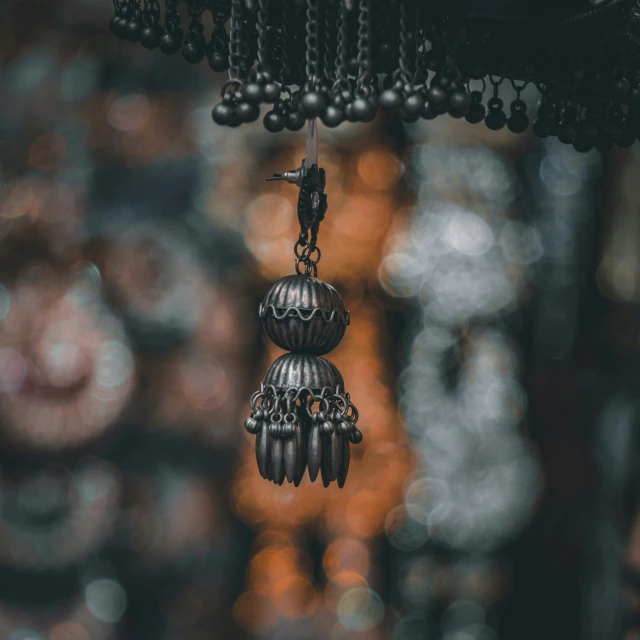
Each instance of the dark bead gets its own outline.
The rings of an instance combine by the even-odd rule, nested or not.
[[[485,106],[481,103],[472,103],[467,114],[465,118],[468,122],[472,124],[476,124],[483,121],[485,117],[486,113]]]
[[[353,76],[357,75],[357,74],[359,70],[359,65],[358,61],[356,57],[353,57],[348,61],[347,66],[348,73]]]
[[[339,108],[333,105],[328,105],[321,117],[322,122],[329,128],[334,128],[340,125],[345,119],[343,111]]]
[[[507,120],[507,126],[510,131],[517,134],[522,133],[528,128],[529,124],[529,118],[525,112],[516,111],[516,112],[511,114]]]
[[[591,151],[594,146],[594,142],[588,138],[586,138],[579,133],[573,143],[573,146],[575,150],[581,153],[585,153]]]
[[[618,147],[625,148],[631,147],[635,143],[636,138],[632,132],[625,131],[616,139],[615,143]]]
[[[371,122],[375,117],[377,113],[377,106],[373,104],[366,98],[362,97],[358,97],[353,101],[352,107],[354,116],[361,122]]]
[[[632,88],[629,96],[630,102],[636,106],[640,105],[640,85]]]
[[[588,121],[582,121],[578,126],[578,132],[576,137],[583,139],[590,142],[592,147],[594,144],[598,137],[600,132],[597,126],[594,122]]]
[[[208,59],[209,65],[211,69],[215,72],[223,72],[228,70],[229,66],[228,57],[220,52],[214,52],[209,54]]]
[[[174,54],[181,48],[183,36],[183,33],[181,29],[176,28],[171,32],[165,32],[160,38],[159,47],[162,52],[169,55]]]
[[[128,21],[124,30],[123,30],[126,35],[126,39],[133,42],[138,42],[140,35],[141,25],[139,21],[135,18]]]
[[[349,102],[344,105],[343,111],[346,120],[353,123],[359,121],[355,114],[353,110],[353,102]]]
[[[232,128],[236,128],[240,126],[242,122],[239,117],[235,110],[234,109],[230,123],[227,125]]]
[[[256,105],[250,104],[247,102],[241,102],[236,108],[236,113],[241,122],[248,123],[253,122],[259,118],[260,114],[260,108]]]
[[[458,90],[449,95],[449,99],[448,114],[455,118],[462,118],[466,116],[469,111],[471,104],[471,98],[468,92],[464,90]]]
[[[421,92],[416,92],[412,94],[405,97],[403,106],[402,108],[405,113],[414,116],[414,115],[419,117],[424,109],[425,99]]]
[[[125,29],[127,21],[123,18],[119,16],[114,16],[110,22],[110,29],[114,35],[121,38],[125,37]]]
[[[623,77],[615,81],[612,88],[612,93],[613,97],[617,99],[621,99],[625,97],[629,92],[631,87],[629,81]]]
[[[349,321],[341,296],[332,286],[309,276],[299,275],[286,276],[275,283],[267,293],[260,308],[260,316],[264,330],[272,341],[278,346],[292,352],[320,355],[326,354],[335,348],[343,338]]]
[[[605,124],[604,129],[606,133],[611,139],[616,140],[623,134],[623,122],[622,117],[608,116]]]
[[[600,152],[605,152],[610,150],[614,145],[613,141],[605,132],[601,132],[598,137],[596,141],[595,146]]]
[[[233,107],[224,103],[220,103],[215,105],[212,111],[212,117],[215,122],[220,125],[229,126],[232,121],[234,117],[234,111]]]
[[[300,111],[304,117],[310,119],[318,116],[323,112],[326,107],[326,102],[322,93],[318,91],[312,91],[304,94],[300,102]]]
[[[268,82],[263,88],[263,98],[264,102],[271,104],[275,103],[280,97],[281,93],[280,86],[276,83],[272,82]]]
[[[286,122],[285,117],[275,111],[268,111],[263,119],[263,123],[266,130],[270,132],[275,133],[282,131],[285,127]]]
[[[246,102],[252,105],[259,105],[262,103],[264,94],[263,87],[262,85],[256,82],[251,82],[245,86],[244,91],[244,98]]]
[[[560,141],[565,144],[571,144],[574,140],[577,134],[577,127],[575,122],[571,120],[567,120],[562,122],[559,127],[557,136]]]
[[[404,106],[399,110],[398,114],[401,120],[406,123],[413,123],[418,121],[421,114],[410,113],[406,110]]]
[[[140,34],[140,41],[143,46],[148,49],[153,49],[157,47],[159,43],[162,32],[162,28],[158,25],[150,25],[143,28]]]
[[[253,78],[253,81],[261,85],[265,85],[272,81],[272,74],[268,69],[264,68],[259,70],[256,70],[255,75]]]
[[[437,107],[441,105],[446,105],[448,101],[448,95],[446,91],[440,86],[432,83],[432,85],[429,89],[427,94],[427,98],[432,106],[433,108]]]
[[[533,130],[536,135],[541,138],[549,137],[552,133],[552,125],[548,118],[544,117],[539,117],[534,120],[533,126]]]
[[[427,120],[434,120],[439,114],[432,110],[429,102],[426,100],[422,110],[421,117]]]
[[[187,37],[182,49],[183,56],[186,61],[193,64],[201,62],[204,58],[206,49],[206,42],[202,34],[198,33],[190,32]]]
[[[304,127],[305,122],[305,118],[301,113],[297,112],[287,114],[286,126],[288,130],[293,131],[298,131]]]
[[[486,109],[482,103],[483,95],[480,91],[473,91],[470,95],[471,102],[469,110],[465,118],[470,124],[476,124],[484,120]]]
[[[394,89],[390,88],[384,90],[380,96],[380,107],[386,111],[397,111],[403,105],[403,99],[401,93]]]
[[[485,123],[488,129],[496,131],[502,129],[505,125],[507,120],[506,115],[502,109],[503,105],[503,101],[499,98],[493,96],[488,102],[488,111],[485,117]]]

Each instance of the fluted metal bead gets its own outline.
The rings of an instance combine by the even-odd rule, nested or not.
[[[278,358],[270,367],[264,379],[264,384],[279,389],[294,389],[307,388],[319,393],[324,388],[336,389],[337,388],[344,389],[344,382],[341,374],[334,364],[318,356],[307,354],[300,354],[288,353]]]
[[[260,308],[260,315],[265,332],[276,345],[291,352],[322,355],[332,350],[339,344],[349,323],[349,314],[345,311],[343,299],[333,287],[315,278],[304,275],[291,275],[278,280],[267,293]]]

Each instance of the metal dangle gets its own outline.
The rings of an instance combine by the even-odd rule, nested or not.
[[[265,332],[276,345],[290,352],[277,359],[270,367],[260,388],[250,400],[251,414],[245,421],[247,431],[256,436],[256,457],[261,476],[279,485],[286,481],[299,485],[307,469],[312,483],[320,475],[325,488],[335,480],[341,489],[346,481],[350,459],[350,445],[360,443],[363,435],[357,427],[358,412],[345,389],[342,375],[333,363],[321,357],[334,349],[342,339],[351,320],[341,296],[332,286],[317,279],[317,265],[321,255],[316,243],[320,224],[326,212],[327,205],[324,172],[317,164],[317,133],[315,121],[310,121],[307,140],[307,157],[299,169],[275,175],[272,179],[282,179],[299,186],[298,215],[300,223],[300,235],[295,245],[296,273],[280,279],[269,289],[258,311]]]

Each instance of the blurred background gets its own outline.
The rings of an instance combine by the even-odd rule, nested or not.
[[[272,281],[293,271],[297,192],[291,185],[264,182],[273,172],[297,167],[304,155],[304,133],[268,135],[259,123],[233,130],[216,127],[209,118],[221,81],[207,68],[118,40],[107,31],[113,8],[108,0],[4,0],[0,5],[0,631],[1,640],[325,640],[640,640],[639,392],[640,342],[640,158],[637,147],[603,156],[450,120],[404,126],[393,118],[321,132],[321,163],[327,170],[329,212],[320,232],[320,277],[342,291],[353,322],[333,356],[360,411],[364,442],[356,451],[345,490],[310,485],[276,487],[258,477],[251,440],[242,427],[249,399],[278,350],[262,339],[256,307]]]

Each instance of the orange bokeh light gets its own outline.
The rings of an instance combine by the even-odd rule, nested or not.
[[[402,174],[402,165],[398,157],[394,154],[384,149],[374,149],[362,152],[358,160],[358,172],[361,178],[368,188],[375,191],[389,189],[396,185]]]

